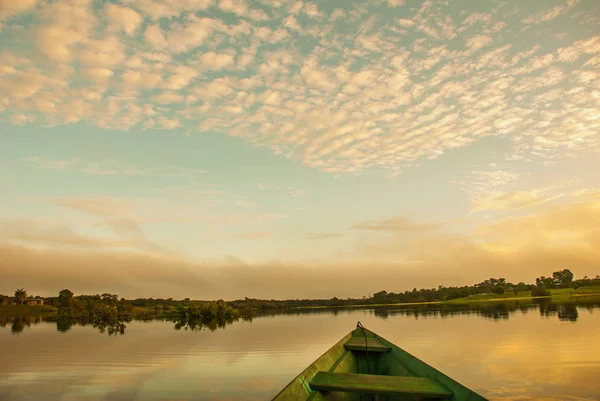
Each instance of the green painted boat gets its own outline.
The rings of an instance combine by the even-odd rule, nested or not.
[[[349,333],[295,378],[276,397],[272,401],[288,401],[292,400],[319,401],[325,400],[344,401],[446,400],[455,401],[485,401],[486,399],[366,328],[358,322],[357,328]]]

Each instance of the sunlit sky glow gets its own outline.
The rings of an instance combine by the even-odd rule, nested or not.
[[[364,296],[379,290],[400,291],[422,286],[469,284],[493,276],[526,282],[559,268],[571,268],[577,276],[600,274],[600,12],[596,0],[540,1],[356,1],[132,0],[110,1],[68,0],[0,0],[0,293],[10,293],[18,286],[46,296],[68,286],[77,293],[108,291],[123,295],[206,298]]]

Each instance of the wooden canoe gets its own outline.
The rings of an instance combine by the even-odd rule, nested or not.
[[[486,399],[413,356],[395,345],[362,326],[359,321],[356,329],[349,333],[295,378],[272,401],[289,401],[293,400],[314,401],[332,400],[337,401],[376,401],[421,400],[482,401]]]

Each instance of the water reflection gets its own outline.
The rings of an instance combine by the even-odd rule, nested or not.
[[[173,330],[174,322],[157,320],[126,323],[125,335],[98,335],[96,329],[76,323],[66,332],[57,332],[57,322],[48,323],[44,318],[2,319],[5,330],[0,329],[0,352],[3,362],[0,367],[0,399],[30,401],[55,401],[74,400],[101,401],[111,399],[156,401],[179,400],[196,401],[270,399],[295,376],[356,325],[357,320],[397,345],[493,401],[570,400],[600,400],[596,378],[600,373],[600,349],[594,346],[600,339],[599,303],[561,303],[536,302],[527,304],[508,303],[502,307],[492,305],[449,308],[414,306],[387,308],[294,311],[275,316],[263,315],[248,323],[238,322],[228,324],[226,330]],[[11,335],[13,325],[23,330],[21,335]],[[577,312],[576,324],[572,324],[574,306]]]
[[[460,305],[442,304],[407,305],[408,306],[397,305],[393,307],[382,307],[360,308],[371,310],[374,316],[387,320],[390,316],[399,315],[411,317],[418,319],[422,317],[438,317],[443,318],[461,315],[474,315],[493,320],[506,320],[517,313],[526,314],[531,311],[538,310],[541,316],[548,317],[557,316],[559,320],[576,322],[579,316],[578,309],[584,309],[591,313],[595,309],[600,309],[600,300],[583,300],[570,302],[554,303],[549,299],[535,299],[531,301],[485,302]],[[322,309],[297,309],[284,312],[275,312],[268,315],[284,313],[288,315],[329,314],[337,315],[343,313],[349,314],[353,312],[353,308],[340,308],[332,309],[324,308]]]
[[[177,331],[182,329],[194,331],[200,331],[206,329],[214,331],[218,328],[223,328],[241,319],[252,321],[253,312],[249,310],[240,310],[232,307],[220,299],[219,301],[210,303],[192,302],[182,305],[178,305],[175,310],[168,314],[166,318],[175,324],[174,327]]]
[[[194,331],[207,330],[214,331],[219,328],[223,329],[227,326],[241,319],[245,321],[252,321],[251,317],[198,318],[194,319],[172,317],[172,316],[167,317],[153,316],[155,317],[144,316],[139,318],[135,317],[125,319],[109,320],[97,320],[75,319],[53,316],[11,316],[7,317],[0,317],[0,326],[3,327],[10,325],[13,334],[19,334],[33,325],[44,322],[52,322],[56,324],[56,329],[58,332],[65,333],[69,331],[75,326],[90,326],[98,330],[99,333],[106,333],[110,336],[115,335],[124,335],[127,327],[126,323],[133,321],[147,322],[152,320],[163,321],[169,321],[174,323],[174,329],[181,330],[181,329]]]
[[[225,309],[208,312],[183,308],[167,315],[154,315],[150,314],[89,319],[74,319],[67,316],[18,316],[0,317],[0,327],[10,325],[12,334],[19,334],[33,325],[43,322],[54,322],[58,332],[65,333],[75,326],[90,326],[111,336],[125,334],[128,323],[132,321],[171,321],[175,330],[187,330],[194,331],[223,329],[239,320],[252,321],[253,315],[234,313]],[[600,300],[583,300],[572,302],[555,303],[548,299],[535,299],[530,302],[492,302],[464,305],[437,304],[364,308],[377,318],[386,319],[397,315],[415,318],[446,318],[455,316],[474,315],[493,320],[508,320],[517,313],[526,314],[531,311],[538,311],[540,316],[547,318],[557,317],[561,321],[577,322],[579,315],[579,311],[584,310],[591,314],[596,309],[600,310]],[[305,315],[329,315],[352,314],[358,309],[352,308],[324,308],[320,309],[298,309],[258,313],[256,317],[264,317],[282,315],[298,316]]]
[[[91,326],[96,329],[101,333],[108,333],[109,336],[118,334],[123,335],[127,326],[126,323],[131,322],[133,318],[131,317],[125,317],[110,319],[81,319],[75,320],[70,318],[58,317],[56,320],[57,331],[65,333],[70,330],[74,325],[87,326]]]
[[[574,322],[578,320],[579,315],[576,304],[572,303],[556,304],[551,303],[546,299],[538,299],[534,301],[539,305],[539,311],[541,316],[548,317],[557,315],[560,321],[570,321]],[[591,312],[597,305],[589,304],[591,305],[586,305],[586,309]]]
[[[518,312],[525,314],[532,309],[537,309],[536,305],[529,302],[525,303],[511,302],[503,302],[495,303],[484,303],[468,305],[420,305],[397,309],[389,309],[385,308],[379,309],[374,309],[374,315],[385,319],[392,315],[400,315],[411,316],[417,319],[420,317],[437,317],[444,318],[459,315],[475,315],[494,320],[508,319],[514,314]]]
[[[31,327],[31,325],[44,321],[42,316],[19,316],[15,317],[13,316],[11,317],[0,317],[0,326],[5,327],[10,324],[11,326],[11,332],[14,334],[18,334],[22,332],[26,327]]]

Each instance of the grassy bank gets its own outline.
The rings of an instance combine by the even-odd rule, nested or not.
[[[530,291],[507,292],[503,294],[478,294],[467,297],[441,301],[399,303],[355,304],[350,304],[333,306],[329,305],[321,305],[292,307],[288,309],[318,309],[341,308],[361,308],[407,306],[422,305],[439,305],[443,304],[454,305],[464,305],[488,302],[529,301],[535,298],[548,299],[554,302],[571,302],[579,300],[586,300],[591,299],[600,301],[600,286],[587,286],[578,288],[553,289],[549,290],[550,295],[533,298]],[[13,316],[47,316],[56,314],[57,309],[49,305],[35,306],[12,305],[10,306],[0,306],[0,316],[8,317]],[[133,318],[152,318],[165,315],[171,308],[161,308],[157,310],[151,307],[141,307],[137,306],[132,308]]]
[[[56,313],[57,309],[51,306],[47,305],[32,306],[22,305],[2,305],[0,308],[0,316],[42,316],[51,315]]]
[[[600,286],[589,286],[587,287],[581,287],[577,289],[570,288],[560,289],[554,289],[550,290],[551,294],[551,299],[558,301],[565,301],[572,300],[580,298],[585,298],[596,297],[600,298]]]
[[[46,305],[35,306],[17,305],[4,305],[0,307],[0,316],[21,316],[25,317],[40,316],[48,316],[56,314],[58,311],[58,309],[52,306]],[[133,310],[133,315],[155,314],[154,310],[150,308],[135,307]]]
[[[442,302],[440,303],[453,304],[465,304],[481,302],[498,302],[509,301],[528,300],[536,298],[549,299],[556,302],[562,302],[575,300],[582,297],[592,297],[600,299],[600,286],[590,286],[576,289],[572,288],[558,289],[549,289],[550,295],[544,296],[532,296],[530,291],[509,292],[502,294],[479,294],[467,297]]]
[[[298,307],[292,309],[314,309],[337,308],[385,307],[398,306],[425,305],[443,304],[456,305],[463,305],[487,302],[494,302],[517,301],[537,299],[549,299],[556,302],[562,302],[573,301],[578,299],[597,298],[600,302],[600,286],[590,286],[576,289],[572,288],[549,290],[551,295],[533,297],[530,291],[509,292],[502,294],[479,294],[467,297],[444,301],[418,302],[405,303],[371,304],[344,305],[336,306],[320,306]]]

